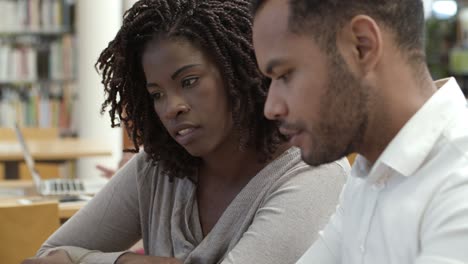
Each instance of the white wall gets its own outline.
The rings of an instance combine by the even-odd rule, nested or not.
[[[77,167],[77,177],[86,178],[98,177],[99,173],[94,166],[99,163],[111,167],[116,167],[121,157],[122,143],[122,132],[120,128],[111,129],[110,124],[110,119],[108,114],[100,115],[100,106],[104,99],[104,93],[100,78],[95,70],[94,65],[100,53],[114,37],[121,25],[122,21],[122,1],[110,0],[80,0],[76,2],[77,19],[76,24],[77,28],[78,66],[78,97],[76,106],[77,120],[77,127],[80,138],[97,140],[103,144],[105,144],[112,148],[113,154],[111,157],[102,157],[79,159]]]
[[[138,1],[139,0],[123,0],[123,6],[124,10],[126,10],[130,8],[134,3]]]
[[[423,0],[424,7],[425,11],[425,17],[427,18],[431,15],[432,9],[432,4],[433,0]]]

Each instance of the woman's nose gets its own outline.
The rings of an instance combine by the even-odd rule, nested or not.
[[[187,103],[179,98],[180,99],[173,99],[168,101],[168,104],[166,110],[165,117],[168,119],[174,119],[181,115],[181,114],[186,113],[190,111],[190,108]]]

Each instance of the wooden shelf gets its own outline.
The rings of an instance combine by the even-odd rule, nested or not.
[[[24,80],[19,79],[17,80],[0,80],[0,85],[17,85],[26,84],[45,83],[59,83],[57,84],[73,83],[77,81],[73,79],[58,79],[54,80],[50,79],[40,79],[34,80],[22,79]]]
[[[39,36],[52,36],[56,35],[59,36],[64,34],[71,33],[71,30],[68,28],[63,28],[59,29],[40,29],[34,30],[30,29],[22,30],[1,30],[0,28],[0,37],[13,37],[29,35],[32,36],[38,35]]]

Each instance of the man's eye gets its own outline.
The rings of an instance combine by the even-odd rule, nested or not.
[[[193,85],[197,82],[199,78],[197,77],[191,77],[187,78],[183,80],[182,81],[182,87],[189,87]]]
[[[278,78],[277,76],[277,80],[281,80],[285,82],[289,81],[290,75],[291,75],[291,71],[290,71],[286,72],[287,73],[280,75]]]

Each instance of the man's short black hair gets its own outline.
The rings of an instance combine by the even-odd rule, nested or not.
[[[424,12],[422,0],[288,0],[290,9],[289,27],[293,33],[303,34],[310,33],[324,50],[336,47],[336,35],[338,30],[347,22],[355,16],[360,14],[372,17],[380,26],[385,28],[394,34],[396,44],[410,59],[419,61],[424,60]],[[255,14],[269,0],[253,0],[253,13]]]

